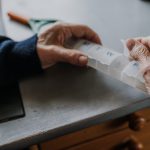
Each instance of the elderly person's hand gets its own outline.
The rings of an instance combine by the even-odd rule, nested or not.
[[[38,39],[37,50],[42,66],[44,69],[50,66],[55,63],[60,62],[67,62],[75,65],[84,66],[87,64],[88,60],[87,56],[86,56],[82,53],[79,51],[75,49],[69,49],[65,47],[65,43],[71,38],[73,37],[76,38],[83,38],[101,45],[101,41],[97,34],[91,29],[87,26],[83,25],[79,25],[66,23],[56,23],[44,31],[40,32]]]
[[[145,80],[146,87],[149,93],[150,93],[150,37],[144,37],[146,38],[141,38],[129,39],[127,42],[127,46],[129,50],[129,53],[132,59],[133,58],[135,60],[139,61],[140,65],[140,69],[142,73]]]

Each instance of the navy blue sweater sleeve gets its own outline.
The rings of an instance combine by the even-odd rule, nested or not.
[[[8,38],[4,37],[0,37],[0,86],[3,86],[11,84],[17,81],[21,78],[31,75],[31,74],[40,73],[43,71],[41,67],[40,61],[39,59],[36,51],[37,35],[34,35],[34,36],[26,40],[20,42],[16,42]]]

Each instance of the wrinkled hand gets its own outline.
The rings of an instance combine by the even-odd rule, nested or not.
[[[42,66],[43,69],[47,68],[53,64],[59,62],[67,62],[75,65],[84,66],[86,65],[88,61],[88,57],[86,56],[81,52],[75,49],[69,49],[65,47],[65,43],[71,38],[73,37],[76,38],[83,38],[96,43],[101,44],[101,41],[97,34],[91,29],[87,26],[83,25],[79,25],[66,23],[55,23],[55,24],[51,26],[47,29],[44,31],[40,32],[39,37],[38,35],[37,52],[41,62]]]
[[[144,37],[146,38],[141,38],[129,39],[127,42],[127,48],[128,46],[130,56],[134,59],[134,60],[139,61],[140,65],[140,69],[142,73],[145,80],[146,87],[149,93],[150,93],[150,37]]]

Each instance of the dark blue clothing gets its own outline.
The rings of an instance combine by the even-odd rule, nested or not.
[[[36,47],[37,39],[37,35],[34,35],[34,36],[26,40],[20,42],[16,42],[6,37],[4,37],[0,36],[0,87],[12,84],[16,82],[21,78],[26,77],[32,74],[37,73],[41,73],[42,71],[40,61],[37,54]]]

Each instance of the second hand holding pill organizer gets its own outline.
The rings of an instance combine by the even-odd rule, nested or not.
[[[98,70],[127,84],[135,88],[137,88],[145,92],[147,92],[142,75],[140,74],[139,67],[139,63],[136,61],[129,61],[128,57],[122,53],[120,53],[116,51],[88,41],[84,40],[79,40],[75,42],[71,42],[70,47],[74,48],[79,50],[88,56],[89,60],[88,61],[88,66],[89,66]]]

